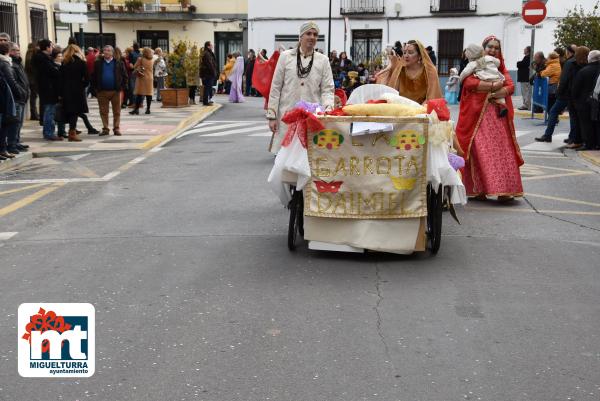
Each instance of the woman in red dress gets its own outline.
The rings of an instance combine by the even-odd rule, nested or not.
[[[514,113],[511,97],[514,91],[514,84],[505,65],[501,50],[500,41],[493,35],[484,40],[483,45],[485,53],[500,60],[499,70],[505,77],[504,82],[497,82],[482,81],[473,75],[466,78],[463,83],[460,105],[460,113],[456,131],[459,142],[465,153],[466,165],[462,171],[464,184],[468,196],[483,200],[488,196],[497,196],[499,201],[509,201],[524,195],[519,167],[524,163],[516,138],[513,121]],[[493,101],[501,98],[505,99],[508,115],[501,116],[499,108]]]

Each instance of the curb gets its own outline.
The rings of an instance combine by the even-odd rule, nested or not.
[[[198,111],[180,122],[171,132],[159,135],[141,144],[136,148],[120,149],[74,149],[68,148],[57,150],[43,150],[35,152],[25,153],[32,155],[29,159],[33,158],[52,157],[61,157],[77,155],[88,153],[109,152],[132,151],[146,151],[155,147],[166,143],[174,138],[182,131],[188,128],[189,125],[200,122],[207,118],[222,107],[222,104],[215,103],[213,106],[207,106],[211,109],[206,108]],[[4,165],[9,165],[13,167],[19,164],[11,163],[0,163],[0,169],[9,168]]]
[[[86,150],[82,149],[78,150],[72,149],[74,150],[68,149],[69,150],[46,151],[32,152],[33,158],[52,157],[62,157],[69,156],[78,155],[86,153],[111,152],[127,150],[140,150],[138,149],[93,149],[95,150],[88,149]]]
[[[16,167],[25,163],[30,160],[31,160],[35,157],[33,153],[29,152],[25,152],[27,153],[22,153],[18,154],[15,158],[7,160],[0,162],[0,171],[8,170]]]
[[[184,120],[180,122],[178,126],[172,131],[170,133],[161,135],[151,139],[142,145],[140,149],[147,150],[164,146],[165,145],[174,139],[182,132],[188,129],[192,124],[196,124],[205,120],[221,108],[223,104],[215,103],[211,106],[211,109],[206,111],[202,110],[196,113]]]

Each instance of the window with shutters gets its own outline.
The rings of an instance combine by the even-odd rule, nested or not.
[[[48,39],[47,16],[46,10],[42,9],[34,8],[30,8],[30,16],[31,34],[32,42],[36,43],[38,41],[42,39]]]
[[[464,30],[460,29],[461,30],[439,30],[438,33],[438,74],[441,76],[448,76],[450,68],[459,68],[462,56],[464,36]]]
[[[17,43],[19,39],[18,35],[17,14],[17,9],[16,4],[0,1],[0,32],[6,32],[11,36],[11,40]]]

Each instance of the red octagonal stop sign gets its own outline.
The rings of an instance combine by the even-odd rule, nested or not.
[[[536,25],[540,23],[546,18],[547,12],[546,5],[540,1],[534,0],[535,1],[530,1],[524,4],[522,11],[522,17],[525,22],[532,25]]]

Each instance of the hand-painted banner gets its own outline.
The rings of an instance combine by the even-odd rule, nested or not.
[[[308,152],[311,169],[311,182],[305,188],[305,214],[309,216],[335,218],[376,219],[409,218],[421,217],[427,215],[426,196],[426,171],[428,124],[413,118],[412,122],[395,123],[393,132],[355,136],[351,137],[351,123],[343,122],[325,122],[325,130],[308,134]]]

